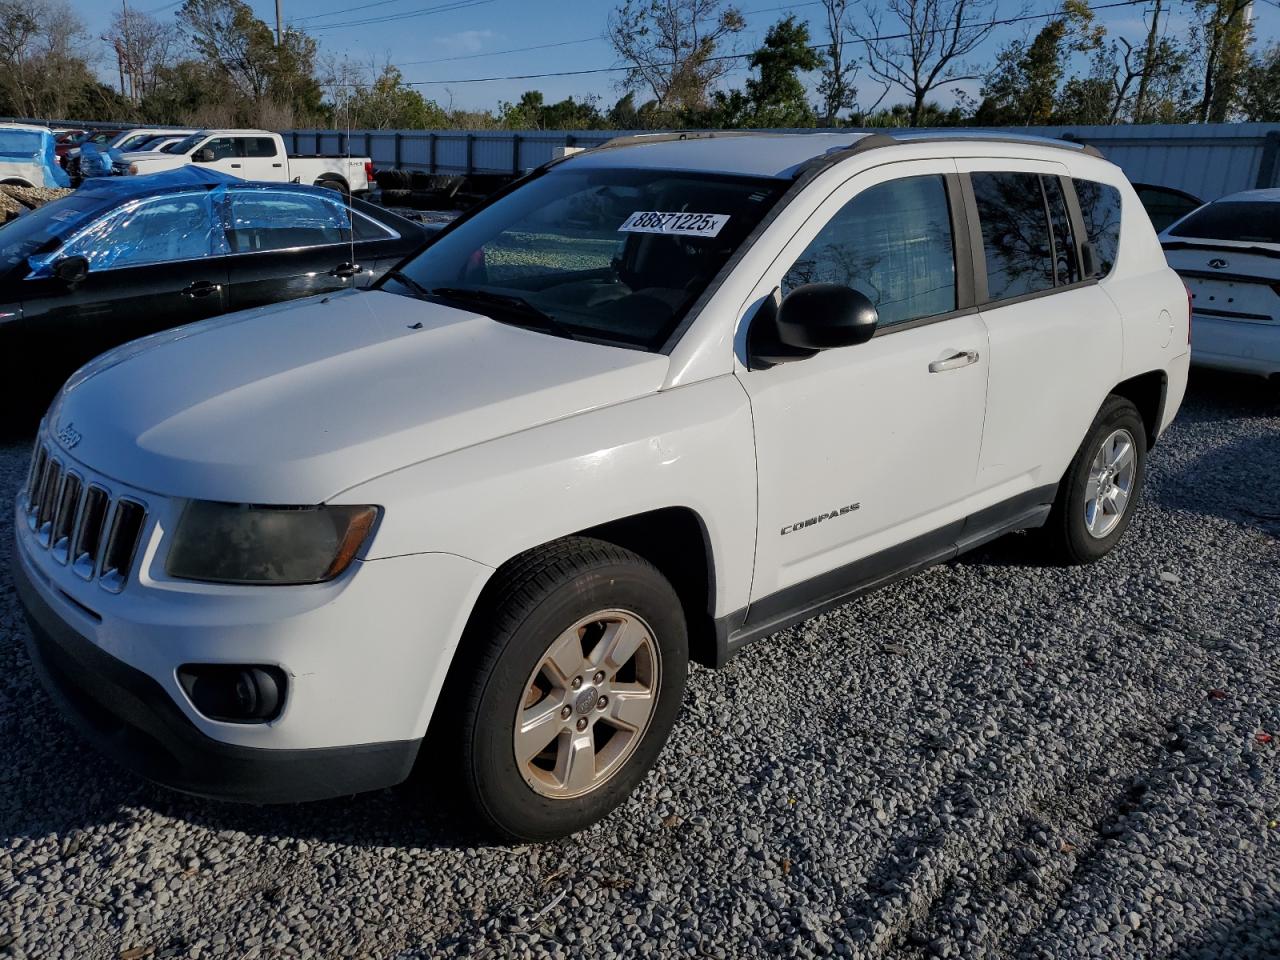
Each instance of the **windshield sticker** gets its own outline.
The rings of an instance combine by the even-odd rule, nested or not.
[[[731,217],[726,214],[709,214],[674,212],[641,211],[631,214],[619,228],[619,232],[643,233],[707,237],[716,237]]]

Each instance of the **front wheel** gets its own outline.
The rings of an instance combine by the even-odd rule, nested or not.
[[[465,682],[470,687],[460,710],[463,779],[479,817],[496,832],[511,839],[542,841],[574,834],[607,814],[629,795],[658,757],[678,712],[687,672],[687,635],[681,604],[673,588],[657,569],[634,553],[601,541],[575,536],[528,552],[498,574],[464,639],[478,655]]]
[[[1097,560],[1111,551],[1127,529],[1140,498],[1145,477],[1146,429],[1138,409],[1127,399],[1113,394],[1105,402],[1062,480],[1049,518],[1041,534],[1043,543],[1053,559],[1066,564],[1082,564]]]

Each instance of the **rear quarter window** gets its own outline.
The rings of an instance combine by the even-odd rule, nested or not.
[[[1089,180],[1074,179],[1073,182],[1079,202],[1087,240],[1093,247],[1096,266],[1095,276],[1103,277],[1110,273],[1116,261],[1120,239],[1121,209],[1121,195],[1115,187]]]

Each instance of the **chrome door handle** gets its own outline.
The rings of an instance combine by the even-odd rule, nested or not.
[[[931,362],[928,367],[930,373],[938,373],[961,368],[976,363],[979,359],[978,351],[961,351],[947,358]]]
[[[180,292],[185,296],[192,298],[200,298],[208,296],[218,291],[218,285],[204,280],[194,282],[186,287]]]

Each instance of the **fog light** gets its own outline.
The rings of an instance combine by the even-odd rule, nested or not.
[[[178,680],[198,712],[214,720],[237,723],[262,723],[275,719],[281,711],[285,697],[286,681],[284,673],[279,667],[262,665],[188,664],[178,668]]]

